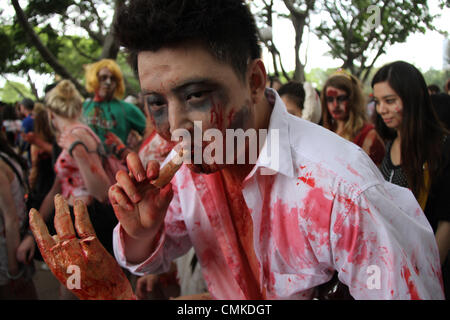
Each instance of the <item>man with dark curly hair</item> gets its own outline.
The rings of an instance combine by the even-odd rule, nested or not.
[[[170,183],[158,189],[152,182],[159,176],[159,162],[151,161],[144,168],[135,152],[126,157],[130,174],[121,171],[117,175],[117,184],[110,187],[109,196],[119,221],[114,234],[115,256],[120,265],[139,275],[168,271],[172,260],[194,247],[211,297],[217,299],[310,299],[317,296],[319,286],[336,277],[349,288],[350,294],[356,299],[442,299],[439,257],[432,230],[411,192],[386,182],[374,164],[360,148],[323,128],[289,114],[276,91],[266,88],[266,69],[262,61],[255,22],[248,7],[240,0],[134,0],[121,10],[115,28],[119,42],[130,52],[130,61],[138,74],[146,105],[159,134],[169,141],[181,131],[193,135],[204,132],[201,143],[194,142],[186,154],[197,156],[199,149],[204,158],[181,166]],[[254,146],[251,142],[225,146],[222,155],[217,148],[212,162],[205,158],[212,144],[221,147],[221,135],[239,132],[257,132],[258,152],[256,162],[246,155],[244,163],[235,162],[237,155],[244,150],[250,152]],[[103,272],[114,269],[100,264],[111,264],[110,259],[97,259]],[[110,288],[96,287],[97,297],[107,296]],[[89,277],[94,271],[85,270],[84,277]],[[134,298],[123,294],[119,298]],[[272,152],[275,144],[279,152]]]

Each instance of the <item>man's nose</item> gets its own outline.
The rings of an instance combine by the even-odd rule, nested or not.
[[[185,129],[191,132],[193,129],[193,123],[189,117],[184,104],[178,101],[176,101],[169,103],[168,109],[168,118],[170,129],[171,134],[178,129]]]

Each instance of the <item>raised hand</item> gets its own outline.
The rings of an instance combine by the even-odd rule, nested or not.
[[[79,238],[76,236],[69,210],[67,203],[61,195],[56,195],[54,200],[55,204],[55,217],[54,221],[57,234],[51,237],[43,220],[37,210],[31,208],[30,215],[30,226],[43,258],[59,281],[81,299],[96,299],[103,300],[126,299],[136,299],[129,282],[116,260],[106,251],[97,238],[89,218],[86,206],[82,201],[75,201],[74,213],[75,217],[75,228]],[[77,271],[79,276],[78,282],[76,281]]]
[[[169,182],[182,163],[180,154],[160,170],[158,161],[150,161],[147,165],[147,170],[144,169],[140,160],[136,153],[130,153],[127,157],[127,163],[130,173],[119,171],[116,176],[117,183],[110,188],[109,193],[110,201],[125,233],[130,244],[129,249],[126,253],[127,259],[131,262],[140,262],[150,250],[150,245],[160,229],[169,205],[173,195],[171,185]]]

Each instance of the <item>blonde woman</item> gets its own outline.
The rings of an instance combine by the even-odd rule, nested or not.
[[[88,92],[94,94],[93,99],[86,100],[83,106],[83,119],[104,143],[110,131],[125,143],[132,129],[143,136],[146,124],[146,118],[142,111],[136,106],[121,100],[125,91],[125,86],[122,73],[119,66],[114,60],[108,59],[103,59],[86,67],[86,88]]]
[[[112,182],[103,168],[102,160],[98,153],[101,146],[100,140],[90,128],[80,121],[83,99],[72,83],[67,80],[63,80],[47,94],[46,101],[47,111],[50,124],[56,135],[59,146],[63,149],[55,163],[56,178],[53,187],[47,195],[40,209],[47,221],[50,217],[51,213],[54,208],[53,203],[54,196],[60,192],[71,208],[74,204],[76,198],[82,200],[87,204],[90,216],[99,239],[108,251],[112,253],[112,231],[117,222],[115,215],[107,199],[108,189]]]
[[[365,107],[366,105],[359,81],[355,77],[340,70],[329,77],[325,84],[321,95],[321,99],[323,114],[323,126],[344,138],[360,146],[371,158],[377,166],[381,163],[385,153],[384,143],[375,130],[375,126],[368,121]]]

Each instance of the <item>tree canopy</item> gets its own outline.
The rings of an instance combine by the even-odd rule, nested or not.
[[[262,41],[273,57],[273,67],[276,75],[288,79],[305,80],[305,66],[308,61],[300,61],[299,52],[304,45],[303,36],[306,30],[313,32],[328,44],[331,57],[342,60],[342,66],[363,80],[368,78],[377,60],[393,44],[405,41],[410,34],[427,30],[437,30],[433,25],[433,19],[437,16],[429,14],[427,0],[380,0],[374,5],[368,0],[247,0],[260,28]],[[111,28],[120,7],[126,0],[29,0],[25,1],[11,0],[11,6],[0,9],[0,75],[4,78],[11,74],[30,80],[30,90],[37,98],[41,98],[34,87],[31,74],[51,74],[71,79],[85,96],[84,83],[84,66],[103,58],[116,59],[124,72],[128,94],[139,92],[139,84],[135,76],[126,62],[125,55],[114,41]],[[293,49],[295,70],[285,70],[279,49],[275,46],[270,29],[276,19],[286,19],[292,23],[294,33],[274,36],[291,37],[294,41]],[[441,7],[450,6],[445,0],[438,0]],[[313,25],[312,20],[317,21],[318,16],[322,23]]]

